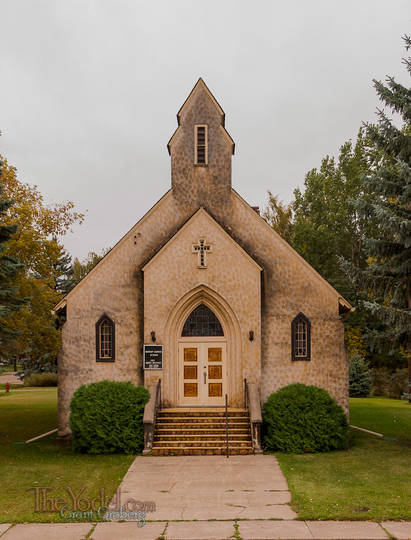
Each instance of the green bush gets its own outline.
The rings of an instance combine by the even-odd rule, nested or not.
[[[276,450],[290,453],[321,452],[346,448],[348,444],[348,426],[346,417],[343,410],[329,394],[326,390],[318,387],[301,384],[292,384],[270,395],[263,407],[264,437],[264,444],[270,450]]]
[[[142,450],[144,442],[143,414],[145,405],[148,401],[150,395],[147,389],[141,386],[136,386],[130,382],[104,381],[80,386],[73,395],[70,407],[70,426],[72,433],[73,448],[77,451],[92,454],[118,453],[135,454]]]
[[[369,395],[371,388],[371,373],[367,362],[360,355],[355,355],[350,359],[349,376],[349,393],[350,397],[366,397]]]
[[[58,382],[57,373],[37,373],[24,377],[24,386],[37,387],[42,387],[57,386]]]

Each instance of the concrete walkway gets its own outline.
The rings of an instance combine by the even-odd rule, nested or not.
[[[141,540],[221,540],[328,539],[345,539],[372,540],[393,538],[402,539],[411,539],[411,522],[384,522],[380,524],[372,522],[298,521],[297,516],[289,505],[291,497],[286,481],[274,456],[224,456],[137,457],[126,474],[115,497],[124,511],[135,511],[143,507],[147,510],[145,523],[139,524],[135,521],[117,521],[113,515],[110,521],[95,524],[91,523],[17,524],[0,524],[0,540],[84,540]]]
[[[136,501],[155,502],[156,511],[146,517],[151,520],[207,520],[262,519],[294,519],[298,515],[289,507],[291,496],[284,476],[275,457],[267,455],[247,455],[243,456],[198,456],[154,457],[137,457],[126,474],[120,486],[122,505],[131,498]]]
[[[165,540],[226,540],[230,539],[255,540],[300,540],[310,539],[325,540],[373,540],[395,538],[399,540],[406,540],[411,538],[411,522],[384,522],[380,524],[372,522],[296,521],[248,520],[250,521],[196,521],[174,522],[157,522],[149,523],[139,528],[135,522],[114,522],[93,524],[89,523],[19,524],[12,527],[8,524],[0,524],[0,540],[84,540],[88,535],[88,540]]]
[[[4,384],[9,381],[9,384],[14,384],[23,385],[23,381],[19,379],[19,377],[13,372],[9,372],[6,374],[0,374],[0,384]]]

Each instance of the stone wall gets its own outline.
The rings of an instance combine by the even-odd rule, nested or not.
[[[143,384],[142,360],[143,330],[144,317],[143,312],[144,295],[142,266],[144,262],[152,257],[158,248],[170,238],[187,219],[187,215],[180,212],[170,191],[120,241],[67,297],[67,319],[63,327],[63,345],[59,355],[58,367],[59,371],[59,435],[68,434],[69,403],[76,388],[82,384],[106,379],[131,381],[137,384]],[[116,362],[96,362],[95,324],[105,312],[115,323],[116,341]]]
[[[154,329],[158,343],[164,344],[163,371],[146,372],[146,385],[155,383],[157,378],[162,377],[162,393],[166,406],[176,406],[179,402],[177,392],[178,361],[177,344],[186,318],[199,303],[207,303],[223,324],[227,345],[228,386],[231,406],[241,407],[244,403],[243,379],[260,384],[261,366],[261,325],[260,268],[204,210],[200,209],[144,269],[144,335],[146,342],[150,342],[150,332]],[[212,249],[206,256],[207,268],[198,268],[198,254],[192,252],[192,244],[204,237]],[[255,340],[249,341],[250,329],[255,333]]]

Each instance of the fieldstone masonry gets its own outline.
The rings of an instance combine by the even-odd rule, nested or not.
[[[243,402],[243,378],[259,384],[262,402],[274,391],[295,381],[324,387],[348,411],[348,362],[344,344],[344,332],[341,313],[350,309],[350,305],[247,204],[231,187],[231,157],[234,152],[234,144],[224,127],[224,113],[201,78],[177,115],[179,126],[168,144],[172,168],[172,188],[118,243],[86,277],[55,308],[56,312],[66,310],[66,321],[63,326],[63,344],[59,356],[59,436],[69,435],[69,404],[75,389],[82,384],[107,379],[151,385],[161,376],[165,405],[178,406],[176,343],[185,317],[200,302],[206,303],[218,316],[227,332],[227,358],[230,406],[241,406]],[[291,361],[291,320],[302,311],[311,320],[311,361]],[[115,362],[96,362],[95,324],[104,313],[116,323]],[[164,345],[164,368],[161,373],[156,371],[143,373],[142,364],[143,343],[150,343],[151,331],[155,331],[157,342]],[[208,125],[208,166],[194,166],[194,127],[196,123]],[[212,245],[212,252],[207,255],[207,269],[197,269],[197,255],[192,253],[192,246],[202,236]],[[254,332],[254,341],[249,340],[250,329]]]

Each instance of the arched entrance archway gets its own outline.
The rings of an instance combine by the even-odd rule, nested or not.
[[[224,406],[227,390],[227,367],[226,340],[222,326],[214,312],[205,303],[201,303],[194,308],[185,321],[178,344],[178,404],[185,406]]]
[[[168,316],[165,331],[165,348],[169,353],[164,372],[164,390],[166,401],[172,406],[190,406],[190,396],[184,396],[184,384],[197,384],[197,396],[191,396],[191,406],[211,406],[224,405],[226,392],[231,406],[242,406],[243,396],[240,329],[237,318],[226,300],[215,291],[203,284],[187,293],[178,301]],[[186,369],[186,374],[197,378],[190,380],[184,378],[184,364],[193,367],[197,362],[197,373],[192,369]],[[186,353],[186,363],[184,359],[184,347],[197,350]],[[196,361],[188,361],[189,354],[198,356]],[[195,393],[194,387],[186,387],[188,392]],[[212,333],[210,336],[192,334]],[[221,380],[220,375],[219,362],[221,366]],[[211,393],[219,394],[214,396],[208,395]],[[221,353],[221,361],[217,360]]]

